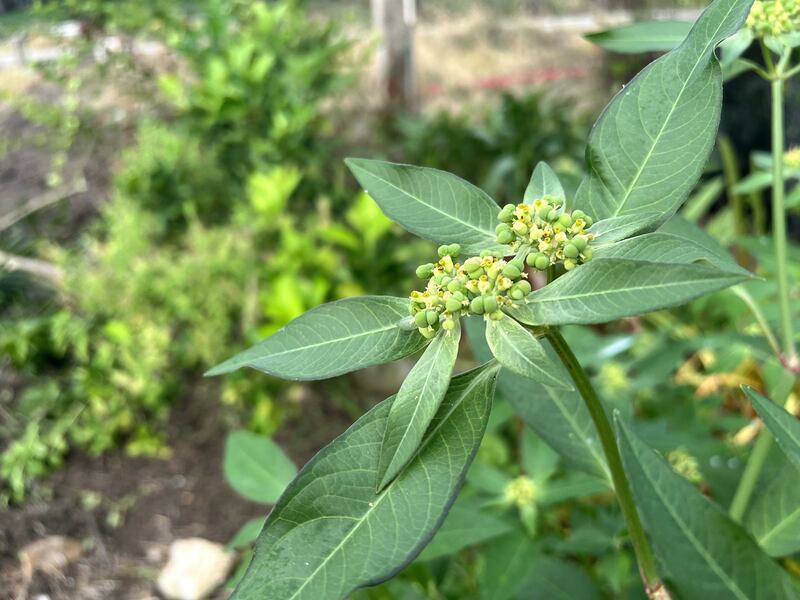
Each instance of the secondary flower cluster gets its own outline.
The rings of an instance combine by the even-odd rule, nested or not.
[[[747,19],[747,26],[756,37],[773,36],[778,36],[800,30],[800,2],[796,0],[756,0]]]
[[[515,252],[524,252],[528,265],[542,271],[562,260],[566,271],[572,270],[578,265],[591,260],[592,250],[589,244],[594,237],[584,231],[592,225],[592,219],[582,211],[578,210],[569,213],[564,211],[559,200],[546,196],[535,200],[532,204],[506,205],[499,214],[500,223],[496,229],[498,242],[510,245]]]
[[[433,337],[440,325],[447,330],[455,328],[455,319],[469,314],[482,315],[489,319],[498,320],[504,317],[501,307],[511,305],[513,300],[523,300],[531,291],[531,285],[524,276],[524,263],[521,257],[508,261],[485,251],[480,257],[470,257],[462,264],[454,261],[460,256],[460,245],[439,246],[438,253],[441,259],[436,263],[424,264],[417,268],[417,277],[429,280],[424,291],[411,292],[410,312],[419,331],[428,338]]]

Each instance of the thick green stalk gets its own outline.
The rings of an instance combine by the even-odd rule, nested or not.
[[[786,217],[784,203],[785,190],[784,173],[784,90],[785,82],[783,78],[779,76],[772,81],[772,149],[773,183],[773,235],[776,261],[781,321],[781,330],[785,359],[791,361],[795,358],[793,330],[791,316],[787,255]]]
[[[643,529],[626,475],[611,424],[599,398],[588,377],[566,341],[557,329],[550,329],[547,333],[547,337],[572,378],[590,413],[599,436],[610,470],[614,487],[632,542],[639,565],[640,572],[648,594],[652,597],[664,597],[663,584],[658,575],[655,559]]]

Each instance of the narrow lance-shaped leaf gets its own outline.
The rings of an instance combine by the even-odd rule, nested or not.
[[[576,391],[555,390],[503,368],[498,379],[498,390],[527,425],[574,468],[610,481],[608,469],[594,424],[582,398]],[[489,361],[492,355],[485,340],[484,320],[478,316],[464,320],[473,352],[479,361]],[[559,366],[559,377],[570,377],[564,368]]]
[[[750,10],[752,0],[716,0],[701,16],[681,45],[646,68],[616,95],[593,128],[586,152],[589,173],[579,188],[574,204],[598,220],[645,211],[659,211],[665,220],[678,209],[698,180],[713,147],[720,118],[722,91],[722,73],[714,52],[717,45],[740,29]]]
[[[677,47],[686,37],[692,26],[692,22],[678,21],[645,21],[610,29],[586,35],[586,39],[609,51],[620,53],[632,54],[650,52],[668,51]]]
[[[531,178],[524,194],[524,203],[531,204],[537,199],[547,196],[557,198],[563,202],[567,198],[564,189],[557,175],[547,163],[543,162],[539,162],[533,172]]]
[[[532,567],[541,556],[541,551],[533,539],[524,530],[518,530],[495,540],[486,547],[486,564],[480,580],[481,591],[480,600],[506,600],[516,597],[526,583],[526,578]]]
[[[481,510],[479,506],[469,505],[459,500],[450,511],[442,526],[417,560],[424,561],[451,555],[466,547],[478,544],[506,533],[512,529],[514,522],[500,517],[488,510]]]
[[[524,323],[532,325],[589,324],[607,322],[656,310],[680,305],[700,296],[723,289],[747,279],[749,275],[693,264],[666,264],[615,258],[598,258],[569,272],[552,283],[528,296],[526,300],[508,311],[515,318]]]
[[[393,361],[417,352],[425,345],[426,341],[417,330],[400,327],[398,323],[408,316],[409,301],[403,298],[369,296],[339,300],[312,309],[289,323],[267,339],[210,370],[206,375],[210,376],[228,373],[243,367],[250,367],[284,379],[305,380],[324,379],[369,366]]]
[[[434,169],[363,159],[347,159],[346,163],[365,190],[378,204],[386,215],[412,233],[440,244],[459,243],[466,254],[475,254],[488,249],[503,249],[496,242],[495,230],[499,206],[483,191],[455,175]]]
[[[440,329],[435,338],[403,382],[389,413],[386,430],[381,448],[378,479],[375,483],[378,490],[383,489],[409,461],[416,451],[447,390],[457,355],[460,337],[460,326],[456,320],[456,328],[450,331]]]
[[[663,214],[655,211],[646,211],[637,213],[606,218],[597,222],[590,228],[590,232],[595,238],[594,245],[598,246],[623,240],[638,233],[655,229],[663,220]]]
[[[651,539],[656,556],[664,567],[669,588],[686,598],[735,598],[741,600],[760,598],[790,599],[796,597],[792,584],[785,572],[764,553],[746,531],[669,466],[667,462],[641,441],[621,419],[617,418],[617,430],[621,454],[644,526]]]
[[[345,597],[355,589],[385,581],[415,558],[440,526],[457,494],[464,476],[480,444],[489,416],[498,365],[487,365],[454,378],[418,454],[405,470],[380,493],[375,493],[380,448],[393,398],[379,404],[310,461],[287,489],[270,515],[256,545],[255,555],[245,576],[234,595],[237,600],[261,600],[267,598],[286,600],[334,600]]]
[[[800,551],[800,471],[792,463],[785,463],[763,491],[755,498],[747,514],[746,523],[748,529],[767,553],[774,557],[786,556]]]
[[[800,421],[781,407],[772,402],[748,386],[741,387],[751,401],[755,409],[764,422],[767,428],[771,431],[779,445],[791,462],[800,469]]]
[[[501,365],[513,372],[543,384],[562,389],[574,389],[568,378],[559,377],[559,370],[546,353],[541,343],[529,332],[514,319],[506,317],[498,321],[489,321],[486,326],[486,339],[492,353]]]
[[[226,441],[223,469],[226,480],[239,494],[252,501],[266,503],[274,503],[297,473],[295,465],[273,441],[266,437],[247,431],[238,431],[230,434]]]

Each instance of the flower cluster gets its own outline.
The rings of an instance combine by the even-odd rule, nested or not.
[[[784,154],[784,162],[786,166],[797,169],[800,168],[800,147],[793,147]]]
[[[756,0],[747,19],[747,26],[756,37],[773,36],[778,36],[800,30],[800,0]]]
[[[537,493],[536,485],[532,479],[524,475],[511,480],[506,486],[504,492],[504,498],[507,503],[514,505],[521,509],[534,503],[536,499]]]
[[[580,210],[569,213],[564,210],[559,200],[552,197],[546,196],[535,200],[532,204],[506,205],[499,214],[500,223],[496,229],[498,242],[510,245],[515,252],[523,252],[526,256],[526,261],[529,266],[542,271],[562,260],[567,272],[592,258],[592,250],[590,246],[593,235],[584,231],[592,225],[592,219]]]
[[[462,264],[454,261],[460,256],[460,245],[439,246],[438,253],[441,259],[436,263],[424,264],[417,268],[417,277],[429,280],[424,290],[412,292],[410,310],[415,325],[424,336],[432,338],[440,325],[447,330],[455,328],[455,319],[468,314],[483,315],[488,319],[498,320],[504,317],[501,307],[511,305],[514,300],[523,300],[531,291],[531,285],[524,276],[524,261],[519,257],[509,261],[487,252],[478,257],[471,257]]]

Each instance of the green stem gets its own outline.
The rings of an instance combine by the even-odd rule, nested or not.
[[[762,428],[738,485],[729,511],[730,518],[740,523],[746,511],[754,490],[770,452],[774,439],[768,430]],[[794,383],[793,378],[787,377],[784,384],[775,390],[771,400],[782,406],[790,394]]]
[[[787,246],[786,217],[784,203],[785,192],[784,171],[784,90],[785,82],[782,77],[777,77],[771,82],[772,92],[772,149],[773,183],[773,234],[777,271],[783,347],[786,360],[791,361],[795,359],[794,341],[789,290]]]
[[[557,329],[549,329],[547,335],[548,339],[572,378],[588,409],[595,425],[608,463],[617,497],[628,529],[639,565],[641,576],[648,594],[653,596],[664,588],[658,575],[655,559],[641,523],[627,478],[625,474],[615,437],[610,422],[601,402],[588,377],[566,341]]]
[[[723,173],[726,186],[728,190],[728,202],[732,206],[734,213],[735,233],[742,235],[748,233],[748,229],[744,206],[744,202],[742,196],[734,191],[734,187],[739,183],[740,177],[740,171],[737,157],[733,145],[730,140],[726,135],[720,135],[718,145],[723,167]]]

